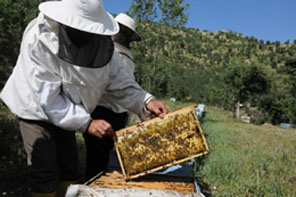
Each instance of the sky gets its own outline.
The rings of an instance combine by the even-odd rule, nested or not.
[[[201,30],[207,30],[213,32],[221,30],[230,30],[234,32],[240,33],[246,36],[253,36],[259,40],[270,41],[272,42],[279,41],[283,43],[289,40],[291,44],[296,38],[296,0],[184,0],[184,2],[191,4],[188,10],[189,20],[185,27],[197,28]],[[126,12],[130,6],[132,0],[103,0],[106,11],[116,14],[122,12]]]

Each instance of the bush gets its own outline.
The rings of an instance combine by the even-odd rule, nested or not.
[[[1,157],[0,172],[0,191],[4,191],[13,194],[19,193],[20,194],[24,192],[28,189],[28,184],[27,180],[24,180],[26,176],[27,172],[26,156],[24,150],[21,136],[18,127],[18,122],[15,116],[11,114],[1,101],[0,103],[0,137],[1,135],[0,142],[0,153]]]

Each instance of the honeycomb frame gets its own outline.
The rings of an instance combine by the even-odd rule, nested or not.
[[[197,115],[195,111],[196,104],[195,104],[167,114],[162,118],[155,118],[117,131],[114,137],[115,147],[122,171],[125,179],[129,180],[178,164],[209,153],[209,148]]]

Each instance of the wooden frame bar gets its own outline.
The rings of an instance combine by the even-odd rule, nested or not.
[[[125,128],[116,132],[116,134],[114,138],[115,146],[120,165],[125,179],[128,180],[134,179],[163,169],[174,165],[179,164],[184,162],[204,155],[210,153],[209,148],[205,138],[204,133],[200,124],[200,122],[196,113],[195,108],[197,105],[195,104],[167,114],[163,118],[159,118],[159,117],[134,125],[127,128]],[[204,149],[202,151],[184,158],[172,161],[171,162],[158,167],[153,168],[133,175],[129,175],[126,173],[126,169],[124,165],[123,159],[119,149],[118,140],[118,138],[126,133],[139,129],[139,127],[145,127],[151,124],[162,121],[162,119],[165,119],[176,115],[179,114],[190,113],[188,112],[192,112],[193,115],[195,120],[195,124],[197,125],[198,131],[197,131],[201,137]]]

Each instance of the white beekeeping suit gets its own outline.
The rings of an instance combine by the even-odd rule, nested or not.
[[[0,97],[9,108],[19,119],[19,126],[27,156],[27,162],[30,167],[30,186],[33,197],[48,196],[65,196],[65,190],[69,184],[77,182],[80,178],[78,170],[78,158],[75,131],[79,130],[96,138],[110,138],[114,133],[112,126],[106,121],[92,116],[97,107],[104,92],[108,93],[113,102],[143,117],[147,116],[147,108],[155,113],[166,114],[167,110],[163,102],[152,100],[153,96],[144,91],[130,76],[126,71],[119,55],[114,46],[111,36],[117,34],[119,30],[119,25],[109,13],[104,10],[102,0],[64,0],[60,1],[46,1],[39,5],[40,12],[37,18],[30,22],[24,33],[17,62],[12,73],[2,91]]]
[[[118,52],[121,58],[124,65],[125,69],[130,76],[133,80],[135,79],[134,74],[135,65],[131,51],[129,47],[129,43],[133,41],[139,41],[142,39],[136,31],[136,23],[132,18],[125,14],[121,13],[122,14],[117,15],[115,19],[120,25],[120,31],[118,34],[122,35],[120,36],[122,37],[115,39],[113,37],[115,50]],[[129,121],[131,117],[131,113],[126,108],[126,107],[113,102],[112,96],[107,93],[105,93],[102,97],[101,102],[100,100],[100,105],[112,110],[113,111],[117,113],[120,113],[129,112]],[[144,120],[148,119],[148,117],[145,113],[145,116],[139,115],[140,120]],[[130,31],[127,34],[126,31]],[[128,42],[125,42],[127,38]],[[123,36],[124,40],[121,39]]]
[[[59,33],[59,24],[55,21],[50,19],[41,12],[38,17],[29,24],[24,34],[19,57],[15,67],[1,94],[1,98],[10,109],[14,113],[20,118],[32,120],[43,120],[48,121],[59,127],[68,130],[85,130],[87,125],[91,119],[90,114],[98,104],[103,92],[106,91],[112,98],[113,102],[143,117],[147,116],[145,104],[153,97],[144,91],[129,75],[126,71],[118,52],[115,51],[110,61],[102,67],[96,68],[91,68],[74,65],[65,61],[58,57],[59,47],[58,35]]]

